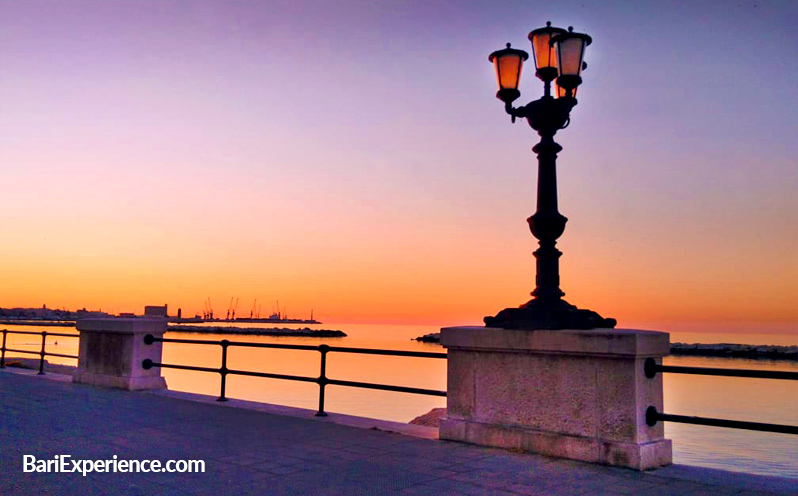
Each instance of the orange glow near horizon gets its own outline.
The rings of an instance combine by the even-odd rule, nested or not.
[[[201,313],[205,299],[210,296],[216,316],[224,316],[231,296],[239,298],[238,316],[247,316],[255,298],[261,303],[261,315],[268,315],[276,299],[295,318],[308,318],[312,309],[317,320],[330,322],[377,323],[418,323],[438,325],[481,324],[481,317],[524,302],[534,286],[533,237],[519,228],[506,230],[502,239],[473,238],[466,228],[452,228],[441,234],[425,221],[380,227],[362,218],[345,227],[341,220],[334,229],[349,236],[333,236],[330,226],[305,224],[289,239],[272,240],[258,233],[227,238],[210,236],[202,232],[127,232],[109,225],[87,238],[88,230],[73,238],[66,230],[47,233],[59,239],[59,250],[51,253],[49,245],[17,243],[0,246],[4,282],[0,289],[1,306],[102,309],[106,311],[140,313],[146,304],[168,304],[172,315],[181,307],[184,317]],[[713,266],[716,260],[703,261],[698,253],[678,261],[683,273],[656,259],[668,260],[668,250],[635,253],[629,247],[614,255],[619,246],[601,245],[598,240],[585,238],[575,229],[563,237],[562,286],[569,301],[619,319],[619,327],[629,327],[629,322],[643,322],[665,329],[669,324],[689,322],[700,328],[721,328],[728,325],[750,330],[784,329],[797,320],[790,287],[798,276],[776,277],[777,268],[766,261],[745,270],[734,268],[745,260]],[[21,239],[37,238],[36,231],[16,230]]]
[[[0,307],[82,308],[141,313],[145,305],[168,303],[171,314],[196,315],[210,296],[216,316],[224,317],[231,297],[239,297],[238,315],[247,315],[256,297],[267,316],[277,299],[292,317],[355,323],[481,324],[483,317],[525,302],[534,288],[536,243],[523,219],[535,212],[536,160],[530,151],[538,137],[522,119],[513,125],[494,95],[495,76],[487,54],[506,45],[527,46],[526,34],[550,18],[529,2],[459,4],[414,2],[397,9],[375,1],[340,4],[289,2],[268,9],[257,3],[201,2],[193,8],[172,4],[75,2],[0,3],[0,102]],[[798,79],[792,58],[795,32],[773,20],[788,18],[775,6],[727,9],[705,5],[642,7],[637,11],[596,4],[577,7],[562,4],[551,15],[594,37],[585,57],[589,64],[570,125],[554,137],[562,146],[557,165],[560,212],[570,219],[559,243],[562,288],[569,302],[617,319],[619,327],[798,332],[798,194],[796,92],[762,92],[763,82]],[[544,89],[532,70],[521,76],[519,106],[540,97]],[[756,45],[740,44],[735,36],[747,29],[764,34]],[[691,65],[686,54],[714,63]],[[690,92],[681,79],[690,72]],[[705,29],[708,18],[720,28]]]

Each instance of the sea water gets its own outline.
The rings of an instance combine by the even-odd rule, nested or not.
[[[798,425],[798,385],[795,381],[664,374],[664,411],[668,413],[794,425]],[[674,462],[751,473],[798,478],[798,438],[789,435],[672,423],[665,423],[665,436],[673,440]],[[330,353],[327,362],[327,376],[331,378],[442,390],[446,390],[446,360]],[[349,336],[342,338],[303,338],[196,334],[170,332],[168,336],[192,339],[224,339],[254,342],[315,345],[323,343],[349,347],[444,352],[440,345],[417,342],[413,338],[439,330],[434,326],[350,324],[321,324],[307,327],[343,330]],[[327,386],[325,410],[332,412],[406,422],[437,407],[445,407],[445,398],[338,386]],[[312,409],[318,406],[318,385],[311,383],[228,375],[227,397]],[[319,352],[311,351],[241,348],[229,348],[228,368],[315,377],[319,375]],[[681,342],[797,345],[798,337],[794,334],[740,334],[671,332],[671,342]],[[673,356],[665,358],[665,364],[712,367],[798,371],[798,362]],[[163,363],[219,367],[221,362],[221,347],[165,343],[163,353]],[[212,395],[219,395],[219,374],[165,369],[163,373],[170,389]],[[77,338],[50,337],[47,351],[77,355]],[[37,351],[42,343],[39,336],[8,335],[8,346]],[[27,326],[0,326],[4,328],[27,331],[74,332],[74,328],[42,328]],[[266,327],[272,324],[236,323],[237,327]],[[76,361],[49,357],[50,362],[72,364]],[[306,325],[279,325],[279,327],[306,327]]]

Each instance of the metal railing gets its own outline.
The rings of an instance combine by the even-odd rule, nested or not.
[[[225,339],[221,341],[157,338],[150,334],[144,336],[144,343],[150,345],[155,342],[221,346],[221,368],[204,367],[158,363],[148,359],[142,360],[142,368],[147,369],[156,367],[205,372],[218,373],[221,377],[221,392],[217,401],[227,401],[226,392],[226,379],[228,375],[236,375],[298,381],[315,383],[319,385],[319,401],[316,416],[327,416],[324,410],[325,396],[325,386],[333,385],[445,397],[447,391],[364,382],[333,379],[326,376],[327,353],[343,353],[424,358],[447,359],[447,353],[403,351],[329,346],[325,344],[316,346],[229,341]],[[227,365],[227,354],[230,347],[263,348],[314,351],[320,352],[320,373],[318,377],[302,376],[230,369]]]
[[[18,331],[2,329],[2,344],[0,347],[0,368],[5,368],[6,352],[23,353],[28,354],[39,355],[39,366],[38,375],[44,375],[44,364],[46,356],[50,356],[73,359],[77,360],[80,357],[76,356],[49,352],[46,351],[46,341],[48,336],[65,337],[70,337],[79,338],[79,334],[54,333],[45,331],[38,332],[26,331]],[[6,347],[7,339],[7,334],[13,334],[41,336],[41,350],[37,351],[14,349]]]
[[[226,401],[226,380],[228,375],[236,375],[268,378],[315,383],[319,385],[319,406],[316,416],[326,416],[324,409],[326,385],[333,385],[446,397],[446,391],[384,384],[334,379],[326,377],[327,354],[332,352],[358,354],[446,359],[447,353],[403,351],[329,346],[324,344],[316,346],[229,341],[225,339],[221,341],[157,338],[150,334],[144,336],[144,343],[150,346],[153,342],[220,346],[222,351],[221,364],[219,368],[159,363],[144,359],[141,366],[145,369],[156,367],[216,373],[221,375],[220,395],[217,401]],[[227,352],[230,346],[238,347],[316,351],[320,353],[320,375],[315,377],[249,371],[227,368]],[[79,360],[78,356],[48,352],[46,348],[48,336],[79,338],[79,334],[21,331],[3,329],[0,347],[0,368],[6,368],[6,352],[39,355],[39,376],[44,374],[45,357],[49,356]],[[646,423],[651,427],[662,421],[780,433],[798,435],[798,426],[681,415],[659,412],[655,406],[649,406],[645,412]],[[647,378],[655,378],[657,373],[670,373],[783,380],[798,380],[798,372],[674,366],[658,364],[653,358],[647,358],[644,364],[644,372]],[[7,334],[42,336],[40,351],[25,350],[7,347]]]
[[[733,420],[670,414],[657,411],[656,406],[649,406],[645,413],[646,423],[650,426],[654,426],[659,421],[667,421],[672,422],[750,430],[798,435],[798,426]],[[674,373],[719,376],[789,380],[798,380],[798,372],[753,370],[713,368],[659,365],[653,358],[647,358],[644,364],[644,374],[650,379],[656,377],[656,373]]]

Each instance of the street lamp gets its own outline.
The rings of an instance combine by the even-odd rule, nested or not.
[[[508,43],[506,48],[492,53],[488,58],[495,66],[499,89],[496,96],[505,103],[505,109],[515,123],[515,118],[526,118],[531,127],[537,131],[542,140],[532,149],[538,156],[537,210],[527,221],[532,233],[539,241],[539,247],[534,253],[536,260],[536,289],[531,293],[533,299],[517,308],[506,308],[494,316],[484,317],[486,326],[510,329],[572,329],[613,328],[616,323],[615,319],[604,318],[592,310],[580,309],[564,300],[559,284],[559,257],[563,254],[555,247],[557,239],[563,234],[567,218],[558,212],[556,173],[556,156],[563,148],[552,139],[556,132],[567,127],[570,121],[570,112],[577,103],[576,90],[582,82],[581,73],[586,67],[583,58],[585,48],[593,41],[588,35],[553,27],[549,21],[546,26],[528,33],[532,44],[536,68],[536,75],[544,84],[544,96],[517,109],[511,103],[521,95],[518,88],[523,62],[529,57],[526,52],[514,48]],[[551,93],[551,82],[555,83],[555,98]]]

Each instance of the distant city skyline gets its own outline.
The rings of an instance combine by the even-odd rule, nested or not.
[[[569,302],[617,319],[620,328],[798,332],[798,145],[797,3],[788,1],[656,1],[558,2],[498,1],[302,1],[0,1],[0,307],[100,308],[139,313],[145,305],[166,303],[186,315],[200,313],[208,296],[222,315],[230,299],[286,302],[289,314],[328,322],[421,323],[435,325],[482,324],[482,317],[526,301],[534,285],[534,241],[524,220],[535,211],[536,135],[523,121],[511,124],[498,99],[488,54],[508,43],[530,52],[527,33],[549,21],[593,36],[571,126],[557,134],[560,211],[570,220],[561,241],[561,286]],[[530,60],[522,75],[520,104],[543,94]]]

